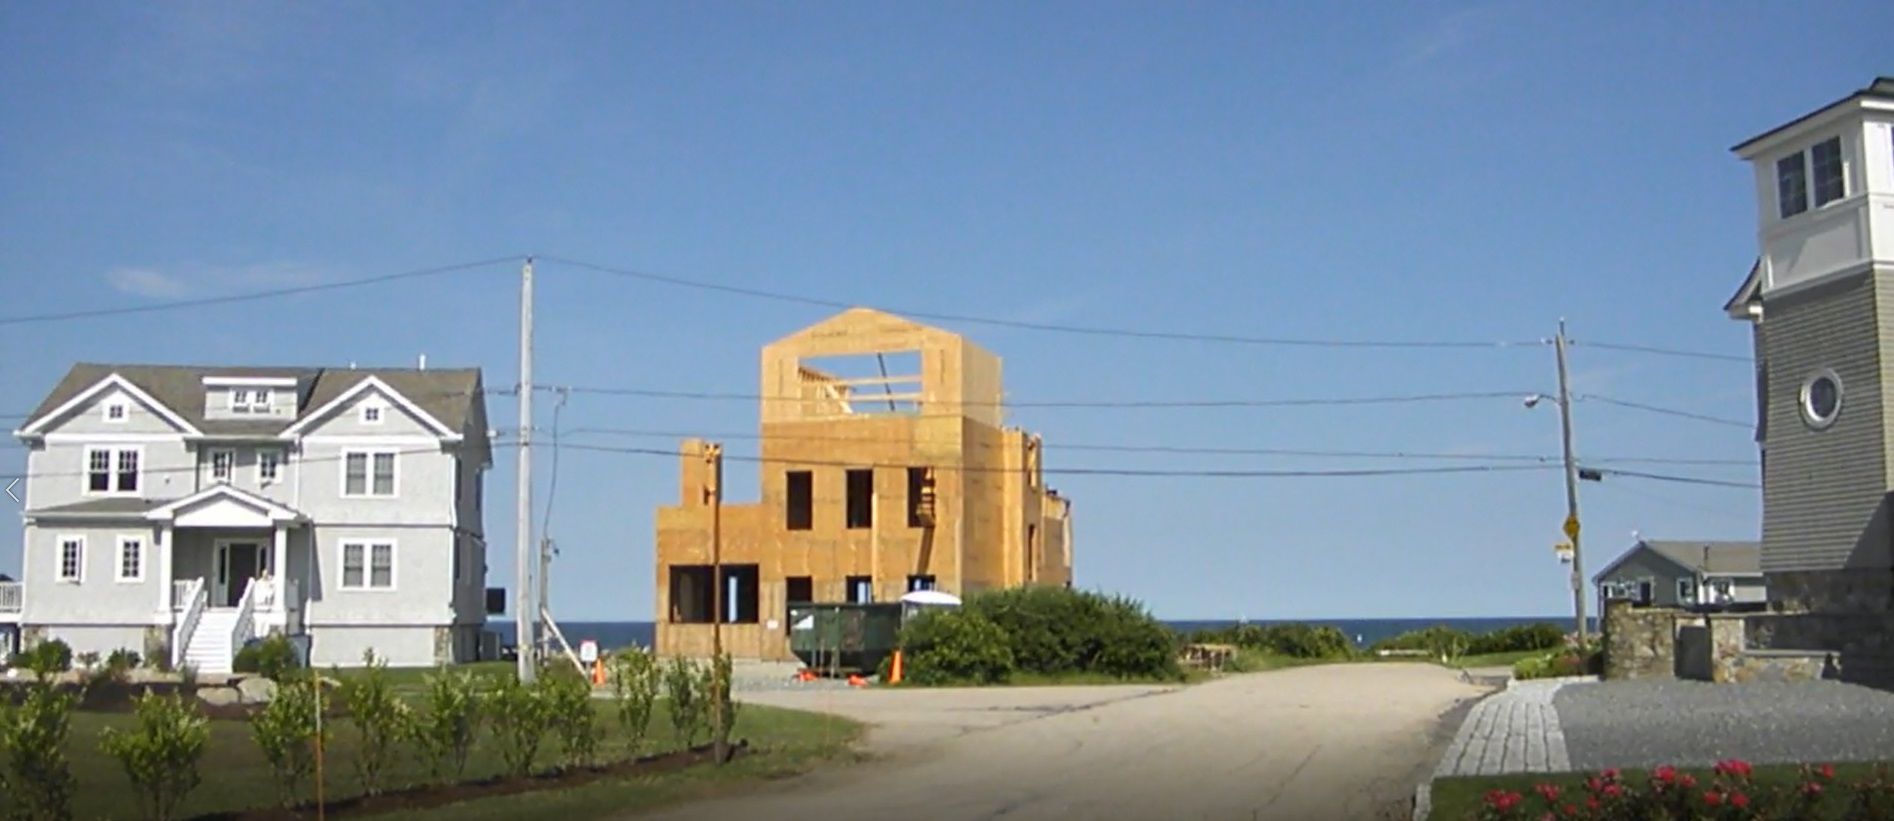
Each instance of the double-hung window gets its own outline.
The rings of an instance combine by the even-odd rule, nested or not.
[[[274,449],[259,449],[257,453],[257,467],[258,481],[260,485],[268,485],[279,481],[282,456],[282,452]]]
[[[1846,173],[1840,137],[1832,137],[1780,159],[1775,164],[1779,217],[1787,219],[1846,197]]]
[[[57,559],[57,579],[62,582],[78,583],[83,581],[85,538],[78,536],[69,536],[60,538]]]
[[[211,451],[210,455],[211,465],[211,481],[229,483],[233,478],[236,459],[235,450],[221,449]]]
[[[230,393],[230,411],[234,414],[267,414],[271,412],[273,398],[271,388],[233,388]]]
[[[117,580],[123,582],[141,582],[144,578],[144,558],[142,538],[134,536],[124,536],[119,539],[119,546]]]
[[[86,451],[86,493],[91,494],[134,494],[138,492],[140,480],[140,450],[135,447],[88,447]]]
[[[379,451],[355,450],[344,452],[343,497],[392,497],[396,495],[396,472],[397,452],[385,450]]]
[[[343,542],[341,588],[353,590],[392,590],[394,586],[394,562],[395,546],[392,541],[367,540]]]

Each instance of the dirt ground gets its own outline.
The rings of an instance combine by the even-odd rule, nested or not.
[[[811,774],[755,793],[672,808],[650,817],[669,819],[780,818],[866,819],[1061,818],[1118,819],[1404,819],[1415,788],[1431,768],[1450,735],[1441,718],[1489,690],[1463,681],[1458,672],[1424,664],[1354,664],[1305,668],[1233,677],[1189,688],[1102,687],[753,693],[745,700],[846,715],[873,724],[866,743],[876,761]]]

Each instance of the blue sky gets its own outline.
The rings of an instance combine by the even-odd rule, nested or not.
[[[1727,147],[1887,74],[1888,4],[947,4],[78,4],[0,5],[0,316],[136,305],[354,278],[529,252],[868,305],[1019,320],[1266,336],[1430,340],[1543,339],[1566,317],[1576,338],[1746,355],[1747,330],[1719,313],[1756,252],[1751,175]],[[1075,500],[1079,583],[1136,595],[1165,617],[1453,616],[1569,613],[1565,573],[1552,554],[1565,504],[1558,472],[1383,478],[1242,479],[1057,476],[1059,468],[1286,469],[1428,466],[1426,461],[1060,451],[1059,443],[1556,454],[1556,413],[1508,399],[1365,407],[1015,410],[1010,421],[1045,434],[1052,485]],[[493,387],[515,381],[516,266],[503,264],[455,275],[264,302],[0,329],[0,415],[30,411],[73,360],[280,364],[479,365]],[[1020,401],[1319,397],[1553,389],[1551,351],[1308,349],[1083,337],[943,322],[1004,357],[1010,395]],[[616,279],[549,262],[541,266],[538,375],[544,383],[753,393],[758,346],[825,316],[806,306]],[[653,508],[676,497],[673,459],[567,451],[554,513],[556,608],[568,619],[650,619]],[[1675,538],[1755,536],[1755,491],[1615,479],[1583,488],[1589,566],[1596,569],[1642,534]],[[1753,416],[1748,366],[1578,347],[1572,358],[1577,390],[1738,420]],[[1749,431],[1588,402],[1575,405],[1580,455],[1753,460]],[[751,403],[572,396],[563,425],[753,433]],[[488,485],[491,583],[511,582],[513,460],[503,452]],[[1665,472],[1753,483],[1753,466],[1652,466]],[[755,466],[732,462],[732,500],[753,498]],[[18,572],[18,530],[0,532],[0,571]],[[598,437],[591,442],[663,449],[669,440]],[[0,446],[0,474],[21,471],[22,451]],[[496,427],[515,418],[510,399],[493,399]]]

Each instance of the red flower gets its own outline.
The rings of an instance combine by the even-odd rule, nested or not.
[[[1739,759],[1731,759],[1726,761],[1718,762],[1715,767],[1715,773],[1720,776],[1728,776],[1744,780],[1749,779],[1752,773],[1751,765]]]
[[[1675,768],[1669,765],[1663,765],[1652,771],[1652,778],[1659,782],[1667,784],[1675,781],[1677,774]]]
[[[1819,766],[1815,771],[1825,780],[1832,780],[1835,776],[1835,769],[1832,764],[1825,764]]]
[[[1587,800],[1587,808],[1595,813],[1602,808],[1602,804],[1596,797],[1592,797]]]
[[[1741,792],[1734,792],[1729,795],[1729,802],[1731,806],[1740,809],[1748,808],[1750,800],[1746,794]]]
[[[1516,807],[1523,798],[1520,794],[1503,790],[1491,790],[1485,796],[1485,803],[1494,810],[1500,813],[1507,813]]]
[[[1614,783],[1605,786],[1603,793],[1607,797],[1616,799],[1622,797],[1624,791],[1622,786]]]
[[[1706,805],[1713,808],[1721,806],[1724,802],[1724,797],[1721,793],[1714,791],[1710,791],[1703,794],[1703,800]]]
[[[1615,768],[1610,768],[1602,771],[1601,776],[1608,781],[1615,781],[1619,779],[1621,774],[1619,769]]]
[[[1547,783],[1543,783],[1535,786],[1535,792],[1547,802],[1552,803],[1556,802],[1561,792],[1560,788],[1553,784]]]
[[[1694,789],[1697,783],[1695,777],[1684,773],[1679,780],[1679,784],[1685,789]]]
[[[1813,797],[1821,794],[1823,790],[1822,784],[1811,781],[1802,784],[1800,790],[1805,796]]]
[[[1560,810],[1561,815],[1569,817],[1576,817],[1578,814],[1578,808],[1572,804],[1568,803],[1563,805]]]

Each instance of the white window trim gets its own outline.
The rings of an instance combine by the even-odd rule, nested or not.
[[[1776,215],[1776,222],[1794,222],[1845,203],[1861,193],[1852,183],[1851,175],[1855,169],[1851,154],[1852,142],[1846,132],[1836,132],[1802,142],[1799,148],[1776,155],[1770,163],[1771,189],[1775,196],[1773,211]],[[1814,146],[1838,139],[1843,190],[1840,196],[1825,203],[1817,205],[1816,176],[1813,153]],[[1799,158],[1804,182],[1803,210],[1785,217],[1781,211],[1782,184],[1779,169],[1779,163],[1792,157]]]
[[[1678,600],[1683,601],[1695,602],[1699,597],[1697,583],[1693,578],[1684,577],[1675,580],[1675,587]]]
[[[1809,375],[1804,381],[1798,393],[1798,408],[1804,424],[1812,430],[1821,431],[1832,427],[1838,419],[1846,399],[1845,386],[1838,374],[1832,368],[1823,368]],[[1823,378],[1831,381],[1835,387],[1835,404],[1833,412],[1825,417],[1815,415],[1812,401],[1812,389],[1815,383]]]
[[[362,425],[383,425],[386,419],[388,407],[384,404],[372,400],[361,404],[358,409],[358,419]],[[371,412],[374,418],[370,418]]]
[[[355,499],[361,498],[394,499],[400,497],[400,450],[393,448],[350,448],[342,450],[339,493],[341,497]],[[386,494],[374,494],[374,457],[378,454],[386,454],[392,457],[393,472],[391,493]],[[365,481],[363,493],[355,494],[348,492],[348,463],[351,456],[362,453],[365,457]]]
[[[57,582],[67,584],[84,584],[87,547],[86,537],[82,535],[62,535],[57,538],[54,556],[54,577]],[[78,553],[76,563],[77,576],[69,577],[64,573],[64,557],[66,548],[69,543],[77,543]]]
[[[337,589],[346,591],[382,593],[398,591],[398,568],[399,548],[397,540],[390,538],[351,538],[338,542]],[[389,585],[385,587],[373,586],[373,548],[378,545],[387,545],[390,553]],[[362,551],[362,584],[357,587],[346,583],[346,557],[349,547],[360,547]]]
[[[136,445],[86,445],[82,452],[82,468],[79,472],[82,495],[88,497],[136,497],[142,495],[145,484],[143,479],[146,466],[144,447]],[[119,453],[129,451],[137,453],[137,488],[128,491],[119,489],[118,469]],[[109,453],[109,489],[104,491],[95,491],[90,488],[92,453],[101,451]]]
[[[283,469],[285,462],[285,455],[282,450],[274,448],[260,448],[255,451],[256,457],[256,478],[259,486],[268,486],[281,482]],[[266,457],[273,457],[276,471],[274,477],[267,477],[263,469]]]
[[[117,425],[126,424],[129,420],[129,403],[121,398],[115,398],[102,404],[101,409],[101,418],[104,423]],[[117,409],[121,413],[115,418],[112,414],[113,409]]]
[[[232,448],[219,448],[210,450],[208,464],[210,482],[234,483],[237,461],[237,451]],[[220,479],[217,475],[217,459],[220,454],[228,456],[230,467],[228,473]]]
[[[149,558],[149,540],[142,536],[132,535],[122,535],[117,538],[118,549],[114,571],[115,580],[124,583],[142,583],[146,576],[146,565]],[[137,574],[133,576],[124,575],[126,547],[131,544],[136,544],[138,548]]]

